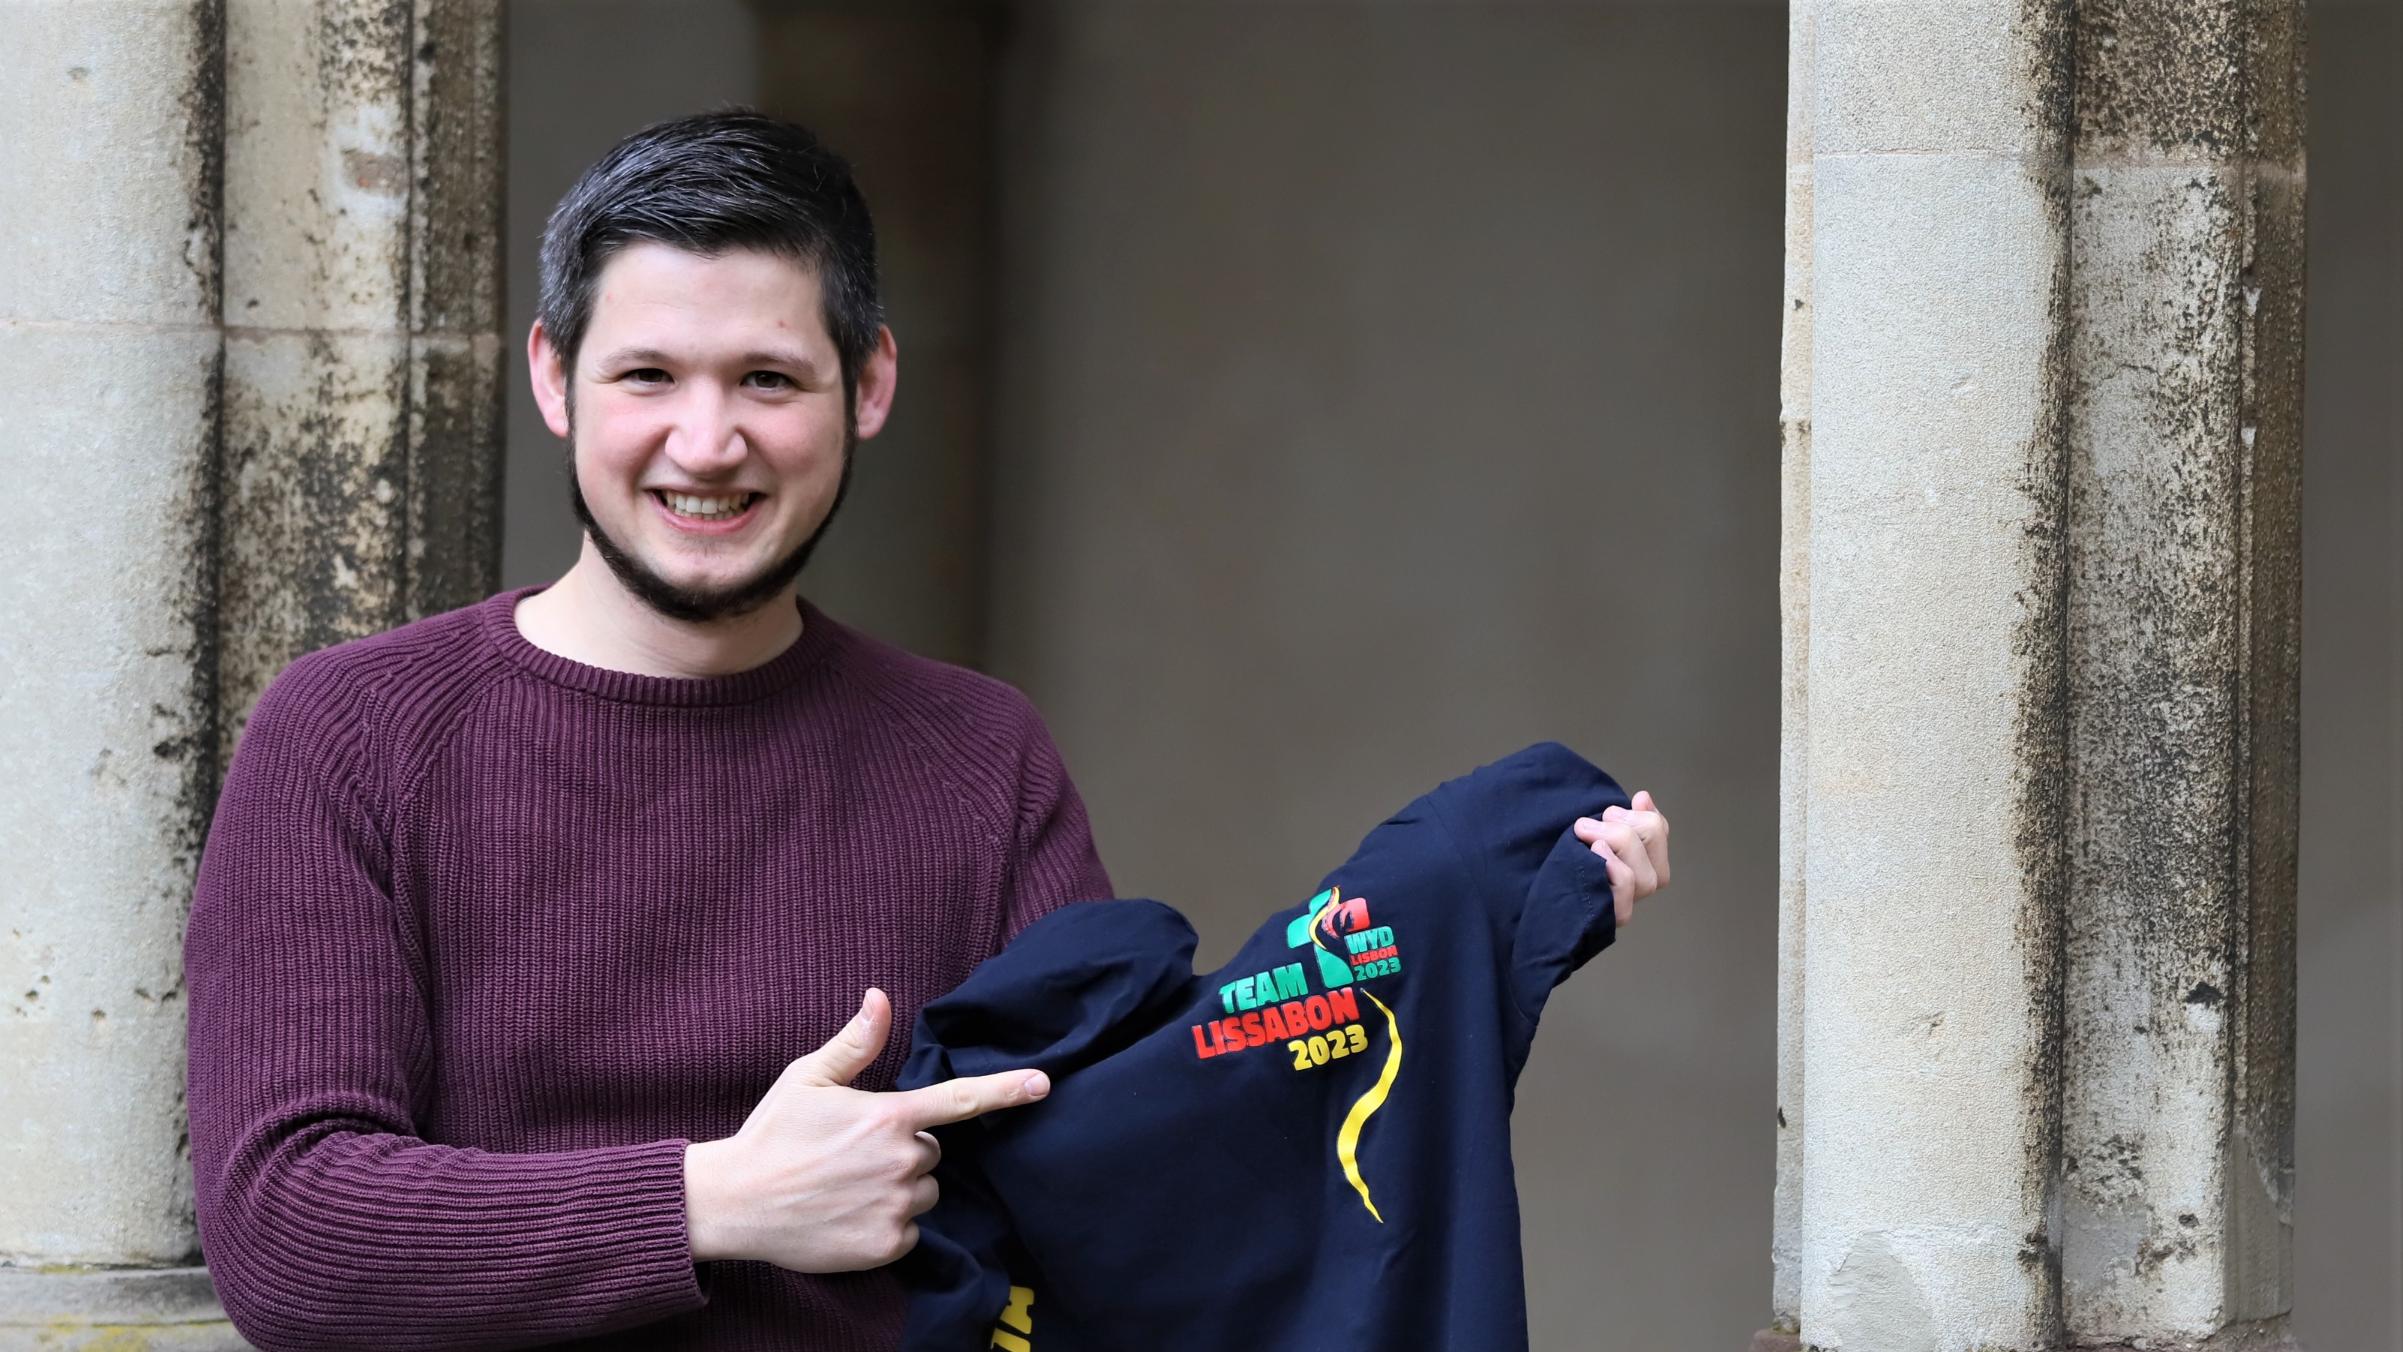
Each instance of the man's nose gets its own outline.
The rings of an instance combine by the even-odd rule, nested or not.
[[[670,459],[686,472],[696,477],[708,477],[727,472],[739,465],[749,452],[748,441],[740,423],[735,402],[719,391],[697,382],[687,387],[688,395],[667,441],[666,452]]]

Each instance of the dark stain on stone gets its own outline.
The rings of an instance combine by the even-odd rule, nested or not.
[[[2283,164],[2299,164],[2302,144],[2301,83],[2303,8],[2296,0],[2080,0],[2078,7],[2079,153],[2097,158],[2232,160],[2257,157]]]
[[[2216,1007],[2221,1004],[2223,997],[2222,991],[2211,983],[2206,981],[2197,983],[2185,998],[2186,1003],[2211,1007]]]
[[[2059,1256],[2050,1236],[2042,1231],[2035,1231],[2024,1236],[2017,1253],[2017,1262],[2032,1273],[2057,1273]]]
[[[185,200],[190,204],[185,261],[196,281],[202,312],[216,319],[222,312],[223,150],[225,123],[225,0],[191,0],[188,13],[193,32],[194,65],[177,100],[184,139]]]
[[[1786,1128],[1788,1125],[1787,1117],[1780,1105],[1776,1112],[1776,1119],[1778,1127],[1782,1129]]]
[[[2071,179],[2066,153],[2072,117],[2075,72],[2068,0],[2023,0],[2018,28],[2030,63],[2028,116],[2048,154],[2030,156],[2027,167],[2056,247],[2046,286],[2047,338],[2039,363],[2036,414],[2023,454],[2019,488],[2027,503],[2029,524],[2022,543],[2020,605],[2011,643],[2021,685],[2015,703],[2015,772],[2007,812],[2019,875],[2036,883],[2017,917],[2018,938],[2026,962],[2027,1018],[2036,1038],[2023,1092],[2030,1127],[2021,1171],[2022,1209],[2057,1225],[2064,1112],[2062,1067],[2067,975],[2062,939],[2074,861],[2066,847],[2071,779],[2066,640],[2066,589],[2069,570],[2067,448],[2073,381],[2069,349]],[[2023,1248],[2045,1337],[2060,1330],[2062,1319],[2060,1247],[2049,1232]]]

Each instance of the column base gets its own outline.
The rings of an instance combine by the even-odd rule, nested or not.
[[[140,1269],[77,1268],[31,1269],[0,1267],[0,1348],[35,1347],[60,1350],[141,1347],[147,1352],[246,1352],[249,1346],[225,1318],[206,1268]]]
[[[2262,1325],[2230,1330],[2205,1343],[2191,1346],[2186,1352],[2303,1352],[2303,1348],[2282,1325]],[[1805,1352],[1805,1346],[1797,1334],[1768,1329],[1757,1332],[1752,1338],[1748,1352]],[[2087,1348],[2083,1352],[2147,1352],[2126,1345]],[[2160,1347],[2148,1352],[2164,1352]]]

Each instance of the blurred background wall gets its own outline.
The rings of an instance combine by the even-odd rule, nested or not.
[[[1167,898],[1193,916],[1213,964],[1268,911],[1297,900],[1373,821],[1428,783],[1539,737],[1561,737],[1660,798],[1678,825],[1677,885],[1550,1006],[1515,1119],[1535,1347],[1737,1349],[1767,1318],[1775,956],[1777,321],[1786,22],[1781,4],[1212,0],[886,5],[722,0],[516,0],[510,10],[510,331],[529,324],[540,221],[583,164],[648,120],[736,101],[808,120],[853,157],[877,215],[904,381],[889,432],[866,446],[852,497],[805,585],[836,613],[902,643],[1015,681],[1043,708],[1080,784],[1120,891]],[[2403,10],[2389,0],[2313,3],[2297,1328],[2314,1352],[2403,1348],[2403,91]],[[511,394],[506,583],[551,579],[575,554],[560,457],[524,391],[522,352]]]

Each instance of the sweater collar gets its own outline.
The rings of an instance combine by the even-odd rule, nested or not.
[[[515,608],[523,599],[545,589],[541,583],[500,592],[480,603],[479,624],[489,644],[516,667],[551,684],[621,703],[672,706],[732,705],[754,701],[788,688],[822,658],[842,645],[847,631],[806,599],[798,599],[804,630],[792,644],[761,665],[737,672],[708,677],[668,677],[625,672],[586,664],[542,649],[524,637],[515,624]]]

